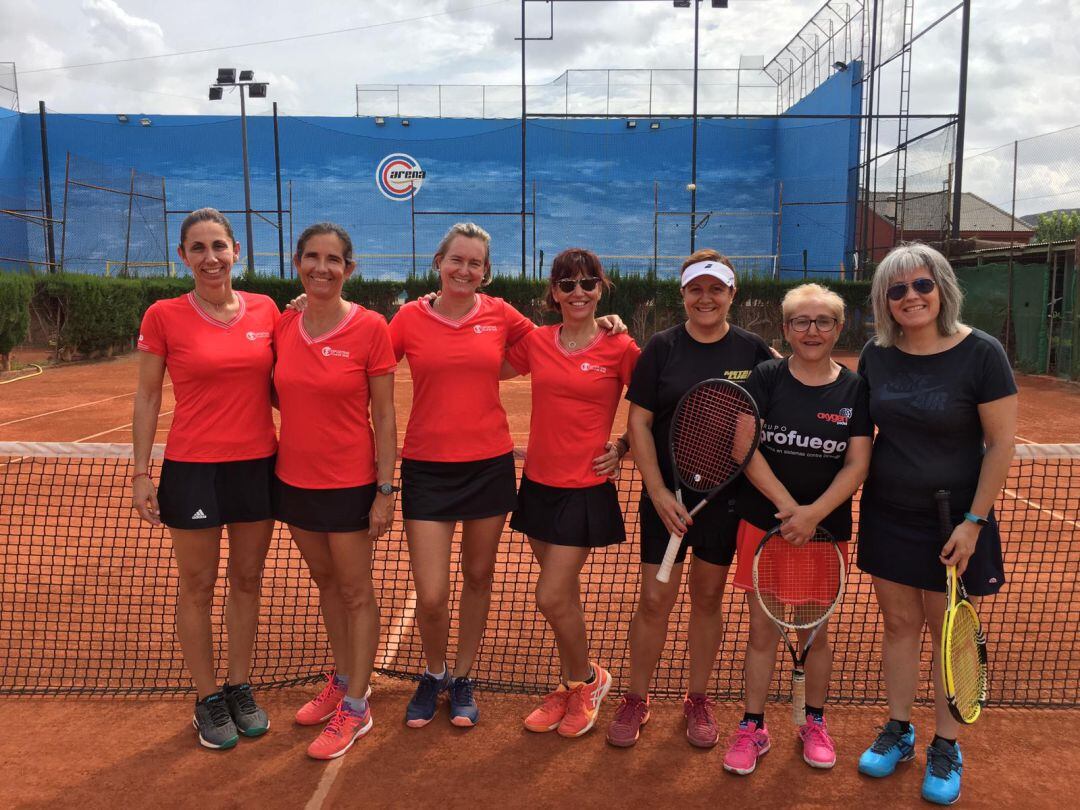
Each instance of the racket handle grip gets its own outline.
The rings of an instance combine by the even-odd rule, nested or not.
[[[683,539],[681,536],[673,532],[670,536],[668,544],[658,571],[656,577],[659,582],[668,583]]]
[[[795,725],[802,726],[805,722],[805,674],[801,673],[794,673],[792,680],[792,719]]]

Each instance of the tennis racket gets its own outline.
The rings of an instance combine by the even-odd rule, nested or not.
[[[757,408],[752,398],[743,388],[727,380],[714,378],[699,382],[684,394],[676,407],[670,430],[670,450],[678,503],[683,504],[682,487],[706,495],[690,512],[692,518],[720,491],[739,475],[757,448],[760,436],[760,423]],[[668,583],[682,540],[679,534],[672,532],[656,578],[661,582]]]
[[[940,657],[944,690],[950,712],[959,723],[972,724],[977,720],[986,702],[988,681],[986,640],[978,615],[954,566],[946,566],[947,604],[943,622]],[[953,529],[950,506],[950,491],[941,490],[935,493],[938,509],[943,544],[949,542]]]
[[[792,718],[797,726],[805,723],[805,663],[818,633],[841,600],[845,581],[845,567],[841,550],[832,535],[819,526],[810,540],[801,546],[794,546],[780,535],[781,527],[777,526],[763,538],[755,553],[752,570],[755,593],[762,608],[776,625],[793,661],[792,684]],[[811,630],[800,655],[797,634],[793,644],[789,634],[791,630]]]

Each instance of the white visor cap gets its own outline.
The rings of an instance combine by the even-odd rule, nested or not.
[[[735,276],[733,270],[722,262],[709,260],[695,263],[689,266],[681,273],[681,287],[684,287],[701,276],[713,276],[729,287],[735,288]]]

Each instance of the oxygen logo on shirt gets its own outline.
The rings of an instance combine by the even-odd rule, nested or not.
[[[782,427],[778,429],[767,424],[762,427],[761,444],[768,444],[778,448],[787,448],[816,450],[826,455],[841,454],[847,449],[847,442],[821,438],[816,436],[807,436],[794,429],[788,430]]]
[[[481,334],[487,332],[494,332],[498,331],[498,327],[493,325],[475,325],[473,328],[474,333]]]
[[[328,346],[322,347],[321,354],[325,357],[335,357],[350,358],[350,352],[343,350],[335,350]]]
[[[270,332],[262,332],[248,331],[246,334],[246,338],[250,341],[254,341],[259,339],[270,338],[271,335]]]
[[[587,362],[583,362],[580,366],[581,371],[588,372],[607,373],[607,367],[598,365],[591,364]]]
[[[832,423],[838,426],[846,426],[853,415],[853,410],[850,408],[843,408],[837,413],[820,412],[815,416],[820,420]]]

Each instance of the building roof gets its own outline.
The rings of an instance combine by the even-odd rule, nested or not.
[[[902,197],[890,192],[876,192],[871,195],[870,204],[877,215],[894,226],[898,224],[898,207],[902,209],[904,231],[943,231],[951,213],[952,197],[944,192],[920,193],[910,193]],[[1034,230],[1031,226],[973,193],[963,192],[961,202],[961,219],[960,230],[964,232],[1030,232]]]

